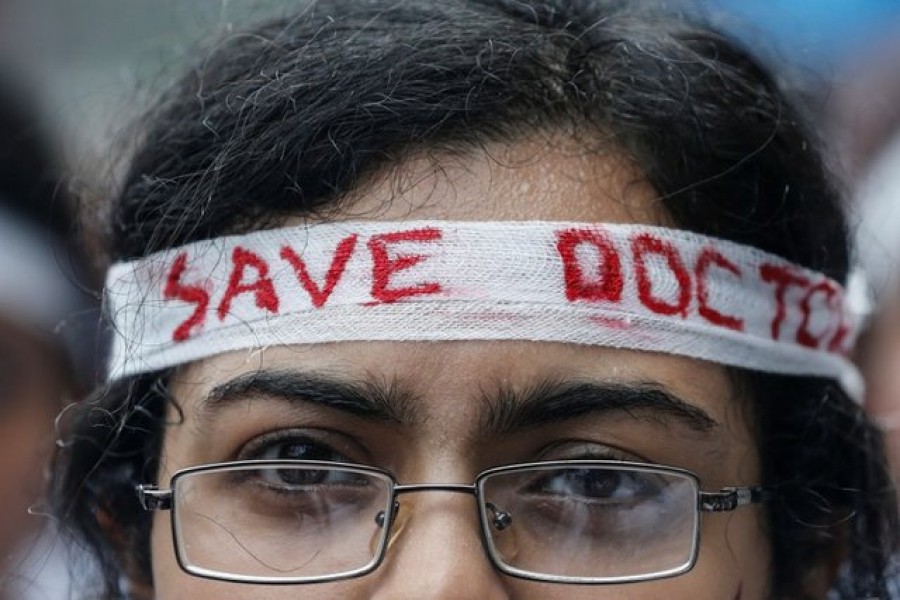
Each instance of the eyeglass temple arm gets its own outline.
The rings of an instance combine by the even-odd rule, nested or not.
[[[700,492],[700,510],[706,512],[728,512],[747,505],[769,501],[772,496],[771,492],[761,487],[744,487],[740,488],[724,488],[718,492]]]
[[[165,490],[159,490],[158,486],[149,484],[140,484],[135,487],[141,506],[147,511],[160,510],[171,510],[173,493],[171,489]]]

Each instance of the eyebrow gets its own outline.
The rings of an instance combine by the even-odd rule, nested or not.
[[[481,390],[484,409],[478,423],[479,433],[484,436],[508,434],[520,430],[567,421],[593,414],[624,412],[638,419],[656,420],[665,426],[671,417],[697,432],[706,434],[719,425],[706,411],[680,398],[661,384],[653,382],[624,383],[620,382],[568,381],[547,379],[519,392],[500,385],[495,391]],[[310,404],[340,411],[365,420],[404,425],[421,423],[425,418],[416,408],[416,395],[396,380],[376,381],[353,381],[313,372],[265,369],[240,375],[213,388],[201,402],[200,415],[208,416],[228,406],[255,396],[284,400],[293,404]]]
[[[413,396],[402,388],[395,379],[378,383],[370,381],[349,381],[322,374],[291,370],[261,370],[243,374],[213,388],[202,402],[200,408],[201,414],[208,414],[253,396],[261,396],[283,400],[293,403],[312,404],[341,411],[368,420],[399,424],[414,422]]]
[[[484,434],[506,434],[514,431],[567,421],[599,413],[623,412],[637,419],[652,420],[667,426],[672,419],[701,434],[708,434],[720,424],[706,411],[682,399],[662,384],[655,382],[568,381],[548,379],[522,391],[515,391],[503,386],[496,392],[482,392],[482,398],[488,408],[483,414],[480,430]]]

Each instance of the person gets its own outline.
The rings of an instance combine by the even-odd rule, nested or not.
[[[841,285],[849,267],[846,227],[835,188],[805,120],[752,57],[710,28],[636,3],[472,0],[349,3],[321,0],[296,13],[229,36],[196,63],[143,120],[141,141],[109,207],[107,307],[115,332],[107,383],[68,428],[55,482],[56,511],[99,558],[109,598],[564,598],[885,598],[885,572],[896,539],[896,505],[878,433],[855,400],[858,374],[847,357],[854,336]]]
[[[44,597],[67,584],[50,525],[45,513],[46,479],[55,439],[54,419],[65,404],[76,401],[89,384],[89,354],[92,347],[85,337],[74,341],[69,335],[74,329],[59,326],[68,320],[73,322],[90,307],[92,299],[82,286],[89,286],[89,271],[74,240],[72,214],[54,152],[40,127],[40,117],[28,108],[26,96],[14,82],[4,77],[0,83],[0,200],[0,415],[0,558],[0,598]],[[70,343],[76,341],[83,351]]]

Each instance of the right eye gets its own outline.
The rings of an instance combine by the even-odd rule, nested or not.
[[[257,449],[253,456],[254,459],[263,460],[310,460],[332,462],[351,462],[347,458],[336,451],[325,443],[306,437],[295,437],[281,440],[275,440]]]
[[[293,492],[312,487],[333,486],[358,486],[365,480],[354,472],[340,469],[330,469],[300,466],[258,469],[255,473],[259,481],[266,486],[283,492]],[[352,462],[349,458],[337,451],[327,444],[311,437],[293,433],[288,436],[281,434],[275,434],[269,439],[264,438],[255,443],[252,452],[246,457],[254,460],[304,460],[337,463],[345,463]]]
[[[315,486],[355,486],[364,485],[367,480],[355,473],[337,469],[289,468],[271,468],[260,470],[260,477],[266,484],[280,488],[286,491],[294,491]]]

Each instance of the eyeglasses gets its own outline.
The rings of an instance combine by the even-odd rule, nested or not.
[[[170,510],[176,557],[183,571],[197,576],[226,581],[261,584],[297,584],[333,581],[361,576],[374,571],[384,559],[392,526],[401,507],[399,497],[410,493],[435,492],[471,494],[476,501],[483,544],[492,563],[502,573],[525,579],[570,584],[614,584],[659,579],[689,572],[698,557],[701,512],[729,511],[766,500],[769,493],[761,487],[725,488],[717,492],[701,492],[697,475],[681,469],[620,461],[560,461],[512,465],[489,469],[479,474],[473,484],[400,484],[386,471],[366,466],[318,461],[278,460],[222,463],[182,469],[172,477],[170,489],[162,490],[153,485],[137,485],[138,496],[145,510]]]

